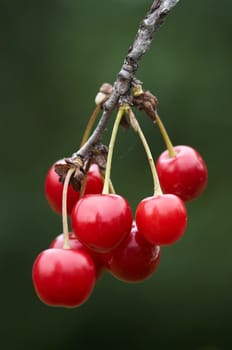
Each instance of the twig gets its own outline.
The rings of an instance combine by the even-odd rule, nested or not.
[[[128,52],[121,69],[114,84],[112,93],[107,101],[103,104],[103,113],[94,131],[87,141],[77,152],[73,154],[73,157],[79,157],[84,158],[95,143],[99,142],[103,135],[106,124],[112,112],[116,107],[120,98],[128,94],[130,89],[138,67],[138,62],[148,50],[151,44],[154,35],[164,21],[170,11],[180,0],[155,0],[152,5],[149,11],[143,20],[140,25],[134,41]]]

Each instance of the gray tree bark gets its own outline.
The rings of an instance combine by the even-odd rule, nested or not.
[[[109,98],[103,105],[103,112],[98,124],[92,134],[87,141],[77,152],[73,154],[73,157],[79,157],[83,159],[94,145],[100,141],[103,135],[106,124],[112,112],[117,106],[119,99],[127,95],[130,95],[130,89],[135,78],[135,74],[138,68],[138,62],[145,54],[148,50],[152,42],[154,35],[160,27],[171,10],[180,0],[155,0],[145,17],[140,24],[134,41],[128,52],[121,69],[113,86],[113,90]]]

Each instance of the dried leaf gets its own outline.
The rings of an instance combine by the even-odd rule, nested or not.
[[[65,158],[66,163],[57,163],[55,166],[55,170],[56,172],[59,176],[59,181],[63,183],[64,183],[67,173],[69,170],[71,168],[75,166],[76,169],[70,180],[70,182],[72,186],[76,191],[80,191],[81,185],[82,182],[85,175],[84,169],[82,167],[77,161],[76,163],[74,158],[73,162],[71,158],[67,158],[66,160]]]

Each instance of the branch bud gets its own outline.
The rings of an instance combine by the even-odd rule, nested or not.
[[[108,98],[112,92],[113,88],[111,84],[107,83],[103,83],[98,92],[95,98],[95,101],[96,105],[102,105]]]

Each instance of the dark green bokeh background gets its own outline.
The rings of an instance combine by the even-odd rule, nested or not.
[[[145,283],[134,285],[122,283],[107,275],[98,283],[90,300],[78,309],[70,310],[50,308],[42,304],[35,295],[31,281],[31,268],[36,255],[47,246],[54,237],[61,232],[61,220],[47,205],[43,191],[44,176],[53,161],[72,154],[78,147],[86,121],[94,106],[94,97],[99,86],[103,81],[113,82],[128,48],[134,37],[139,23],[152,1],[120,0],[103,1],[54,0],[18,1],[0,0],[0,47],[1,179],[0,289],[1,301],[1,349],[133,349],[185,349],[212,350],[231,349],[232,276],[231,233],[231,74],[232,1],[228,0],[182,0],[171,14],[156,36],[152,47],[141,63],[137,76],[160,99],[159,111],[175,144],[189,144],[198,149],[206,160],[209,171],[209,183],[206,193],[198,200],[188,204],[189,224],[185,237],[176,245],[163,249],[161,263],[156,274]],[[133,133],[120,130],[115,152],[112,177],[118,192],[128,198],[134,210],[138,201],[152,192],[152,184],[148,164],[139,141]],[[157,129],[139,112],[139,118],[156,158],[164,146]],[[111,122],[105,136],[109,140]]]

